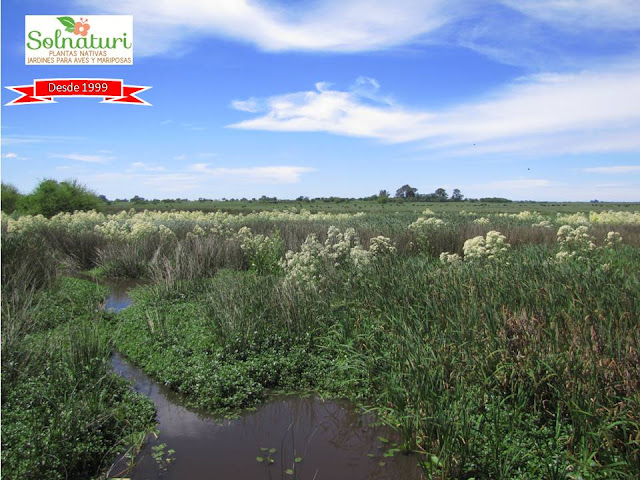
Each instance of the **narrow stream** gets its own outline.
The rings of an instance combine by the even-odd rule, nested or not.
[[[111,477],[127,477],[133,480],[172,479],[238,479],[361,480],[422,479],[416,456],[398,453],[393,456],[383,456],[399,439],[398,434],[387,427],[372,426],[373,417],[361,414],[348,402],[322,400],[316,397],[276,397],[253,411],[244,412],[239,418],[231,420],[216,418],[194,408],[187,408],[179,395],[154,381],[143,372],[126,361],[122,355],[114,353],[112,362],[115,372],[131,381],[134,389],[150,398],[156,405],[158,438],[150,437],[131,470],[125,472],[126,463],[121,459],[111,471]],[[108,283],[112,293],[104,308],[120,311],[132,303],[126,291],[134,285],[130,282]],[[169,449],[176,451],[170,455],[171,461],[167,461]]]

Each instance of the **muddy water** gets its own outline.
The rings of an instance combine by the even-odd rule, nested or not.
[[[159,435],[155,438],[151,437],[136,460],[136,466],[125,474],[125,464],[122,460],[111,471],[111,477],[126,476],[134,480],[151,479],[247,479],[352,480],[421,479],[416,456],[397,453],[393,457],[383,456],[399,439],[398,435],[386,428],[372,426],[373,419],[356,411],[350,404],[336,401],[324,401],[316,397],[276,397],[262,405],[255,411],[244,412],[239,419],[228,420],[212,417],[201,411],[186,407],[180,396],[155,382],[117,353],[112,358],[114,371],[133,382],[134,390],[146,395],[156,404]],[[109,285],[113,292],[105,307],[120,310],[132,303],[125,291],[129,284]],[[159,445],[166,445],[159,456]],[[169,449],[176,451],[168,456]]]

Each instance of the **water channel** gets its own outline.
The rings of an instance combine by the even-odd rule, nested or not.
[[[313,396],[305,397],[293,396],[272,398],[254,411],[243,412],[237,420],[217,418],[199,410],[186,406],[180,396],[153,380],[118,353],[113,353],[112,364],[115,372],[132,382],[132,387],[152,400],[156,406],[158,437],[150,436],[135,462],[135,466],[128,470],[123,458],[115,464],[110,473],[111,477],[125,477],[133,480],[172,479],[234,479],[365,480],[422,479],[416,456],[399,453],[389,456],[394,445],[399,439],[397,433],[386,427],[372,425],[375,418],[360,412],[347,402],[323,400]],[[111,294],[104,308],[120,311],[132,303],[126,291],[135,285],[129,282],[108,282]]]

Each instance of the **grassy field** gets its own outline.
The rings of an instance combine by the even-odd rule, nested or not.
[[[528,210],[545,214],[586,212],[607,210],[626,211],[640,211],[640,203],[627,202],[619,203],[538,202],[511,202],[505,203],[483,202],[412,202],[391,199],[387,202],[340,199],[340,201],[328,201],[318,200],[308,201],[280,200],[276,202],[260,201],[150,201],[141,203],[133,202],[112,202],[104,208],[106,213],[115,213],[133,208],[137,211],[149,210],[154,211],[202,211],[209,212],[222,211],[235,214],[244,214],[256,211],[270,211],[288,209],[305,209],[312,212],[353,213],[357,212],[378,213],[419,213],[428,208],[436,212],[456,212],[463,210],[482,214],[487,213],[516,213]]]
[[[640,473],[640,219],[637,205],[561,204],[369,204],[371,212],[355,203],[320,212],[272,210],[236,215],[226,212],[124,212],[108,215],[93,212],[3,220],[3,385],[3,476],[23,479],[27,466],[54,456],[63,467],[32,478],[86,478],[87,469],[104,471],[104,455],[149,425],[148,405],[131,393],[117,395],[121,386],[104,370],[111,344],[148,373],[199,406],[224,414],[260,404],[270,393],[311,391],[352,400],[371,409],[402,433],[404,450],[414,452],[426,475],[438,478],[537,478],[560,479],[637,478]],[[85,392],[113,392],[82,418],[111,418],[109,440],[79,434],[81,449],[66,441],[65,429],[77,428],[60,421],[58,411],[42,410],[37,425],[21,402],[45,390],[50,400],[70,397],[52,376],[37,376],[45,361],[27,354],[41,348],[45,337],[67,372],[88,371],[79,384],[96,385]],[[105,293],[60,276],[88,270],[94,275],[145,278],[149,284],[133,291],[134,305],[116,316],[95,315],[91,307]],[[22,461],[21,450],[43,436],[50,450]],[[132,424],[124,428],[118,421],[123,410]],[[62,294],[71,286],[83,295]],[[33,292],[19,285],[37,285]]]

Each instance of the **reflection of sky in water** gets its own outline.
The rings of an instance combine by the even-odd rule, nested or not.
[[[128,280],[108,280],[110,281],[103,283],[109,288],[111,293],[105,304],[105,309],[117,312],[129,306],[132,301],[128,294],[128,290],[140,284],[139,282]]]
[[[381,456],[389,446],[381,443],[377,437],[383,436],[395,441],[399,439],[398,435],[385,428],[368,426],[370,418],[358,414],[348,404],[334,401],[323,401],[314,397],[301,398],[297,397],[277,398],[263,405],[257,411],[244,413],[241,418],[230,420],[213,419],[197,409],[185,408],[179,396],[148,378],[142,371],[130,365],[119,355],[115,353],[112,362],[117,373],[134,382],[135,390],[150,397],[156,405],[159,436],[148,443],[134,471],[127,475],[134,480],[149,479],[254,479],[289,478],[322,480],[359,479],[366,480],[421,479],[416,457],[399,454],[393,458],[385,458]],[[175,451],[175,459],[162,474],[150,454],[152,446],[163,443]],[[107,303],[107,308],[122,309],[130,304],[126,289],[116,292]],[[276,448],[277,452],[271,456],[276,462],[270,467],[256,461],[256,456],[263,455],[261,447]],[[295,465],[295,477],[283,474],[285,470],[294,466],[293,458],[303,457],[303,462]],[[119,467],[111,471],[111,476],[117,476]],[[378,464],[384,460],[384,467]]]

